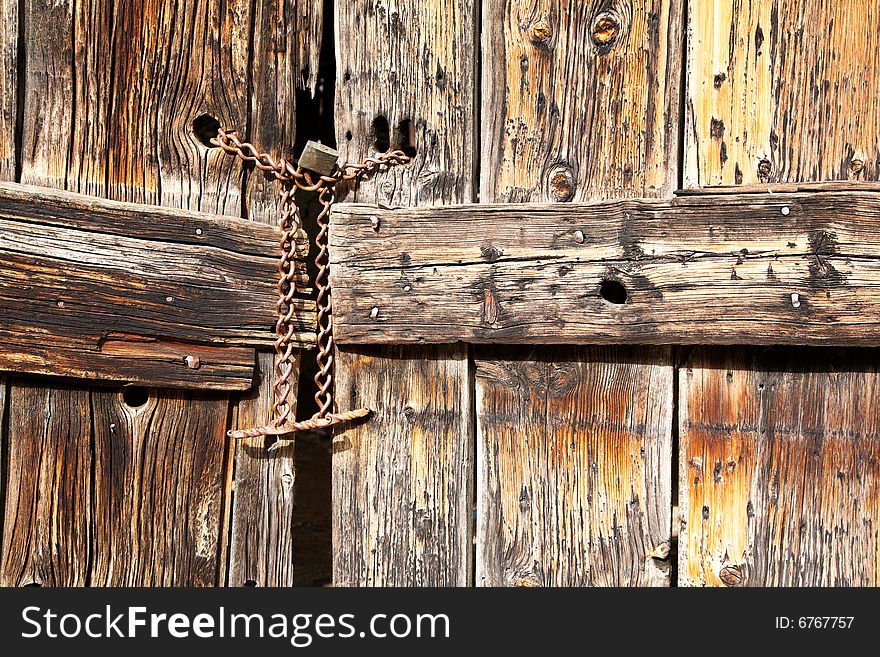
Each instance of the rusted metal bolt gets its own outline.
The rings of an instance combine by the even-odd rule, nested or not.
[[[781,211],[782,215],[786,216],[790,214],[790,208],[787,206],[783,206],[781,209]]]
[[[791,296],[791,303],[792,307],[797,308],[799,308],[801,304],[800,302],[799,295],[798,293],[792,293]]]
[[[574,241],[579,244],[580,244],[584,243],[585,239],[584,233],[580,230],[576,230],[574,234]]]
[[[549,184],[550,193],[554,201],[561,202],[570,201],[574,194],[574,177],[572,171],[567,167],[562,167],[551,173]]]
[[[188,355],[183,358],[185,363],[189,369],[199,369],[201,364],[198,356]]]
[[[610,13],[602,13],[594,20],[591,31],[593,41],[596,46],[604,49],[609,48],[617,39],[619,35],[621,26],[617,17]]]
[[[771,161],[763,157],[758,163],[757,170],[758,176],[760,182],[768,182],[770,174],[772,170],[772,166]]]
[[[729,565],[723,567],[719,573],[719,577],[723,583],[727,586],[733,587],[742,585],[745,580],[745,575],[743,567],[740,565]]]
[[[530,39],[533,45],[540,48],[545,49],[548,47],[552,37],[552,31],[550,26],[544,19],[539,19],[532,24],[530,32]]]
[[[370,218],[370,223],[371,227],[374,232],[378,232],[379,230],[380,221],[378,216],[374,215],[373,214]]]
[[[377,319],[379,312],[379,308],[375,306],[371,308],[370,315],[370,319],[375,320]]]

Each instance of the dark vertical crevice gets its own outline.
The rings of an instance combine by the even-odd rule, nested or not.
[[[472,187],[471,200],[476,203],[480,203],[481,173],[482,155],[481,151],[482,141],[482,129],[481,112],[482,108],[483,44],[482,15],[482,2],[475,2],[475,9],[474,24],[476,28],[475,51],[473,63],[474,77],[474,87],[472,113],[473,120],[472,129],[473,133],[472,150],[474,160],[473,162],[471,183]]]
[[[478,493],[477,481],[478,471],[480,464],[478,460],[478,448],[477,444],[479,437],[476,430],[476,384],[475,345],[467,345],[468,355],[468,370],[467,379],[469,406],[468,420],[470,444],[471,466],[471,471],[468,476],[470,488],[468,497],[471,515],[467,549],[471,551],[470,577],[469,586],[474,587],[478,585],[477,578],[477,526],[479,505],[477,497]]]
[[[294,581],[296,586],[324,586],[332,581],[332,432],[324,430],[298,434],[294,445],[296,476],[294,483],[295,516],[293,526]],[[334,0],[324,0],[321,46],[314,95],[308,86],[309,71],[300,71],[296,93],[295,133],[294,154],[298,157],[309,139],[336,148],[335,103],[335,84],[336,76]],[[297,416],[303,418],[310,417],[318,410],[314,399],[315,385],[313,378],[316,372],[315,351],[302,351],[297,400]],[[309,236],[311,245],[308,264],[309,280],[315,281],[314,242],[317,231],[315,218],[320,209],[316,194],[297,191],[296,202],[301,212],[303,228]]]
[[[16,84],[16,125],[14,151],[15,181],[21,183],[23,168],[23,144],[27,61],[25,30],[27,25],[26,20],[26,0],[18,0],[18,18]]]
[[[679,36],[681,46],[679,74],[679,94],[677,110],[678,122],[678,138],[677,187],[680,189],[684,187],[685,164],[685,132],[687,128],[686,106],[687,98],[688,39],[688,2],[682,2],[680,26],[681,32]],[[674,41],[670,39],[670,44]]]
[[[88,523],[87,563],[84,587],[92,587],[95,563],[97,519],[96,514],[96,485],[97,473],[96,442],[94,396],[93,390],[87,392],[88,397],[89,413],[89,490]]]
[[[672,509],[671,516],[669,561],[670,567],[670,587],[678,587],[678,532],[675,527],[678,521],[679,495],[679,413],[679,378],[680,366],[684,364],[684,354],[681,347],[673,346],[671,350],[672,366],[672,406],[671,429],[671,489],[670,502]]]

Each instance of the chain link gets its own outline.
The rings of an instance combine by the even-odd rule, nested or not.
[[[335,199],[335,184],[344,181],[352,181],[396,165],[409,163],[410,158],[400,151],[393,151],[366,159],[362,163],[338,165],[332,175],[318,175],[303,169],[284,159],[276,161],[268,154],[259,152],[251,143],[239,141],[235,133],[220,129],[211,142],[226,152],[254,165],[259,170],[272,173],[282,186],[279,227],[281,255],[278,264],[276,339],[274,344],[276,353],[273,388],[273,418],[266,426],[229,431],[229,435],[236,439],[282,435],[299,431],[323,428],[369,416],[371,411],[365,408],[333,413],[333,368],[332,299],[329,284],[329,255],[327,245],[330,212]],[[316,242],[317,338],[316,362],[318,369],[315,376],[317,412],[308,420],[296,421],[290,396],[295,393],[294,370],[294,300],[296,293],[296,237],[301,228],[301,217],[293,199],[296,188],[317,193],[322,208],[317,218],[318,230]]]

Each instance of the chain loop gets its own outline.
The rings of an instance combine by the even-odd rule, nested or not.
[[[336,413],[331,412],[333,403],[333,370],[332,299],[329,284],[329,256],[327,241],[330,214],[335,198],[335,184],[344,181],[351,181],[395,165],[408,163],[411,159],[401,151],[393,151],[366,159],[362,163],[337,165],[332,175],[317,175],[301,168],[283,158],[276,162],[269,154],[260,152],[251,143],[239,141],[235,133],[221,130],[210,142],[226,152],[254,165],[259,170],[272,173],[282,186],[279,226],[281,255],[278,264],[276,339],[274,344],[276,355],[273,388],[273,418],[266,426],[229,431],[229,435],[237,439],[282,435],[299,431],[324,428],[370,416],[371,410],[364,408]],[[318,225],[315,287],[317,291],[317,344],[316,359],[318,370],[315,376],[317,412],[308,420],[296,421],[290,396],[295,393],[294,370],[293,317],[296,292],[296,238],[301,228],[301,217],[294,201],[294,193],[297,188],[304,191],[317,192],[322,208],[317,218]]]

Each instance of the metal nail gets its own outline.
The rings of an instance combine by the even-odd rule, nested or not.
[[[379,229],[379,225],[380,221],[378,216],[374,215],[373,214],[370,218],[370,222],[372,229],[377,233]]]
[[[786,216],[790,214],[790,208],[787,206],[783,206],[781,209],[781,213]]]
[[[583,232],[579,230],[577,230],[574,234],[574,238],[575,242],[580,244],[584,243],[585,239],[585,237]]]
[[[200,362],[200,358],[196,356],[191,355],[187,355],[183,359],[189,369],[199,369],[201,364]]]
[[[378,316],[379,311],[378,307],[373,307],[370,312],[370,319],[375,320]]]
[[[798,308],[801,304],[800,305],[799,294],[797,293],[792,293],[791,296],[791,303],[794,308]]]

